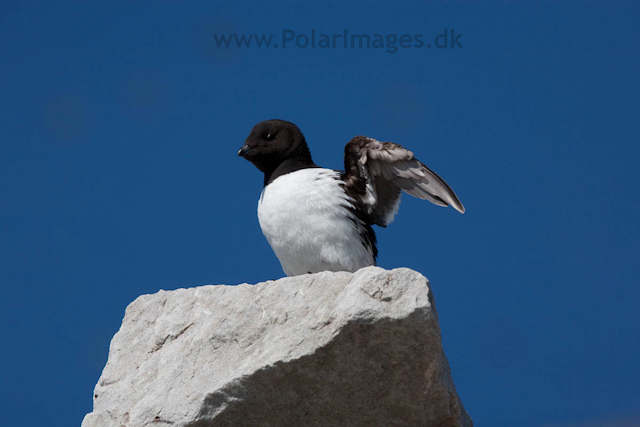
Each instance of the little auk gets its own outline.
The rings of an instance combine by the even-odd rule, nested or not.
[[[344,158],[345,172],[322,168],[314,163],[304,136],[296,125],[287,121],[275,119],[260,122],[254,126],[238,154],[255,165],[264,175],[264,186],[258,202],[258,218],[261,229],[280,262],[286,275],[291,276],[324,271],[355,271],[363,267],[375,265],[378,253],[375,234],[371,225],[385,227],[392,222],[398,210],[402,191],[414,197],[428,200],[438,206],[450,206],[464,214],[464,207],[449,185],[434,172],[414,157],[412,152],[395,143],[378,141],[364,136],[356,136],[346,144]]]

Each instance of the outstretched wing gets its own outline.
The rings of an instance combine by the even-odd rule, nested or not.
[[[395,143],[378,141],[364,136],[356,136],[345,146],[345,171],[342,176],[347,193],[361,204],[372,223],[384,227],[392,222],[398,210],[402,191],[412,196],[430,201],[439,206],[451,206],[461,213],[465,210],[461,202],[445,181],[414,157],[412,152]]]

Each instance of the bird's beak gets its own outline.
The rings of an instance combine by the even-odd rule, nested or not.
[[[240,156],[245,157],[253,148],[248,146],[247,144],[244,144],[240,149],[238,152],[238,156]]]

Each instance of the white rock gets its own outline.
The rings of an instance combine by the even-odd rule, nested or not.
[[[81,427],[189,426],[193,427],[236,426],[473,426],[456,393],[441,343],[440,330],[431,292],[425,277],[409,269],[384,270],[377,267],[369,267],[352,274],[327,272],[280,279],[255,285],[207,286],[141,296],[128,306],[120,329],[111,342],[108,361],[95,389],[93,412],[86,415]]]

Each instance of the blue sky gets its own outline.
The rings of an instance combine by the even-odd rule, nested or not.
[[[109,341],[118,329],[127,304],[141,294],[196,285],[251,283],[282,277],[282,270],[260,231],[255,212],[263,178],[253,166],[235,155],[254,123],[278,117],[297,123],[305,134],[317,164],[341,169],[344,143],[359,134],[403,144],[449,182],[468,209],[465,215],[405,196],[395,223],[378,233],[381,267],[412,267],[432,280],[445,346],[459,394],[477,426],[631,426],[640,424],[638,217],[639,107],[637,5],[599,2],[529,5],[519,2],[425,4],[417,1],[381,5],[369,2],[197,2],[188,5],[166,2],[66,2],[54,4],[4,1],[0,10],[1,95],[0,100],[0,268],[2,336],[0,404],[6,425],[76,426],[91,408],[92,390],[106,361]],[[393,54],[378,48],[270,48],[217,48],[214,34],[273,34],[276,42],[285,29],[308,36],[313,28],[318,34],[351,33],[434,37],[446,29],[456,30],[462,49],[402,48]]]

